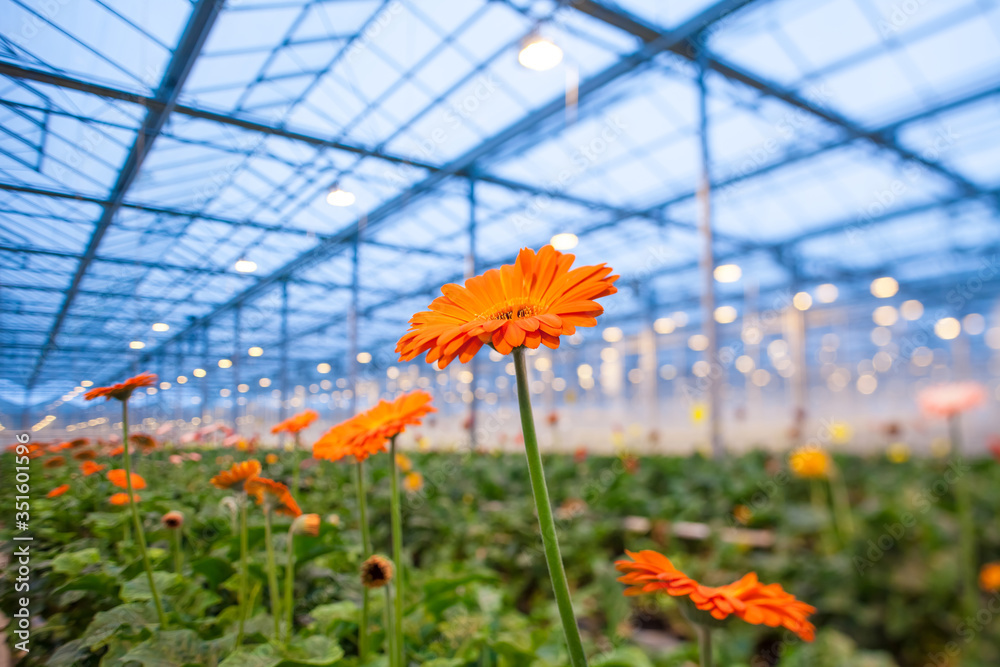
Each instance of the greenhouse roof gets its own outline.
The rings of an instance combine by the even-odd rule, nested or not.
[[[626,285],[606,321],[626,323],[650,311],[692,308],[698,299],[701,90],[704,85],[713,196],[714,251],[719,262],[737,262],[765,296],[836,282],[844,298],[866,298],[871,279],[891,273],[910,293],[958,316],[997,289],[1000,268],[1000,1],[917,2],[866,0],[573,1],[263,0],[56,1],[0,0],[5,21],[0,31],[0,400],[21,405],[49,404],[82,380],[103,382],[167,359],[232,354],[251,344],[263,348],[262,364],[277,364],[282,343],[302,363],[345,357],[352,300],[357,299],[359,348],[388,359],[410,315],[425,306],[443,283],[512,260],[520,246],[540,247],[559,232],[576,234],[580,261],[610,263]],[[540,33],[564,49],[563,65],[542,73],[523,68],[517,58],[523,40]],[[357,197],[352,206],[330,206],[325,197],[334,184]],[[718,301],[742,299],[742,286],[720,284]],[[252,273],[235,270],[238,259],[255,263]]]

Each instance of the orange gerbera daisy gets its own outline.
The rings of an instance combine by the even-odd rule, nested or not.
[[[527,248],[521,249],[514,265],[505,265],[466,280],[465,285],[449,284],[442,287],[442,296],[431,302],[429,310],[417,313],[410,319],[410,328],[398,342],[396,349],[401,361],[409,361],[426,351],[426,361],[444,367],[457,357],[463,363],[469,361],[484,344],[489,344],[502,354],[508,354],[516,347],[524,346],[534,349],[543,344],[553,349],[560,345],[559,336],[574,334],[576,326],[593,327],[604,309],[593,300],[618,292],[613,283],[618,279],[605,264],[585,266],[570,270],[575,256],[561,253],[548,244],[537,252]]]
[[[65,460],[63,456],[53,456],[45,461],[43,465],[46,468],[51,468],[60,467],[65,464]]]
[[[63,484],[51,490],[46,496],[48,498],[54,498],[62,495],[67,492],[71,487],[67,484]]]
[[[630,586],[624,593],[630,596],[662,590],[675,597],[687,597],[700,610],[709,612],[714,619],[722,620],[733,614],[749,623],[776,627],[781,626],[795,633],[805,641],[813,641],[815,629],[807,618],[817,610],[783,590],[779,584],[762,585],[752,571],[736,582],[719,587],[704,586],[676,569],[668,558],[654,551],[645,550],[638,553],[626,552],[632,560],[616,561],[616,569],[626,574],[618,580]]]
[[[136,389],[155,385],[158,378],[157,374],[147,373],[142,373],[123,382],[106,387],[97,387],[88,391],[84,394],[84,398],[88,401],[103,397],[107,400],[114,398],[126,402]]]
[[[84,476],[89,476],[103,470],[105,466],[90,460],[86,460],[81,465],[81,471]]]
[[[154,437],[143,433],[134,433],[129,436],[129,440],[131,444],[136,446],[146,452],[150,451],[156,448],[157,442]]]
[[[246,482],[245,488],[247,493],[255,498],[257,503],[269,506],[272,511],[292,517],[297,517],[303,513],[289,491],[286,485],[267,478],[259,477],[253,477]]]
[[[374,452],[364,450],[364,440],[360,437],[361,429],[357,423],[357,415],[336,425],[327,431],[313,446],[313,456],[318,459],[324,459],[332,461],[337,461],[348,456],[353,456],[359,461],[363,461]]]
[[[120,488],[127,488],[127,475],[125,469],[113,469],[107,473],[107,477],[112,484]],[[141,490],[146,488],[146,482],[143,477],[135,473],[131,473],[131,481],[133,490]]]
[[[388,439],[404,431],[407,425],[420,425],[423,416],[437,410],[429,403],[433,400],[430,394],[420,389],[400,396],[392,402],[382,400],[373,408],[357,415],[331,429],[314,445],[313,453],[315,457],[335,461],[352,454],[357,460],[364,460],[369,456],[385,450]]]
[[[90,441],[89,438],[81,437],[70,441],[70,446],[74,448],[81,447],[89,445]]]
[[[236,491],[243,491],[245,482],[257,476],[261,471],[261,464],[256,460],[252,459],[247,461],[235,463],[229,469],[222,472],[215,476],[210,480],[213,485],[221,489],[232,489]]]
[[[97,457],[97,453],[90,449],[85,449],[75,452],[72,457],[77,460],[91,460]]]
[[[315,410],[309,409],[292,416],[275,425],[271,430],[272,435],[282,432],[293,434],[298,433],[305,429],[318,419],[319,415]]]
[[[114,494],[109,498],[109,502],[114,505],[118,505],[119,506],[129,504],[129,494],[124,492],[119,492]],[[141,499],[138,494],[133,494],[133,498],[135,502],[139,502]]]

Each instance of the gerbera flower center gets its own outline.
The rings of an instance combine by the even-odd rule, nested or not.
[[[540,304],[520,299],[509,299],[491,312],[480,315],[479,319],[488,320],[504,320],[508,321],[512,320],[528,318],[546,312],[546,309]]]

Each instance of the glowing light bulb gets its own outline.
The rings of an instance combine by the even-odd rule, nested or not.
[[[355,203],[356,197],[353,193],[341,189],[338,184],[334,184],[330,189],[326,197],[327,203],[333,206],[342,207],[346,207]]]
[[[523,42],[518,57],[518,62],[526,68],[537,71],[545,71],[553,68],[561,62],[563,57],[562,49],[551,41],[535,34]]]

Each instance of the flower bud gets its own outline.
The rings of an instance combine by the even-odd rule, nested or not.
[[[394,570],[392,562],[380,555],[373,555],[362,564],[360,572],[361,576],[361,582],[366,588],[375,589],[386,586],[392,579]]]
[[[178,529],[183,525],[184,519],[183,513],[175,510],[165,513],[161,519],[162,524],[167,528],[172,529]]]
[[[320,518],[318,514],[303,514],[295,518],[291,528],[293,533],[297,535],[308,535],[314,537],[318,535],[320,527]]]

